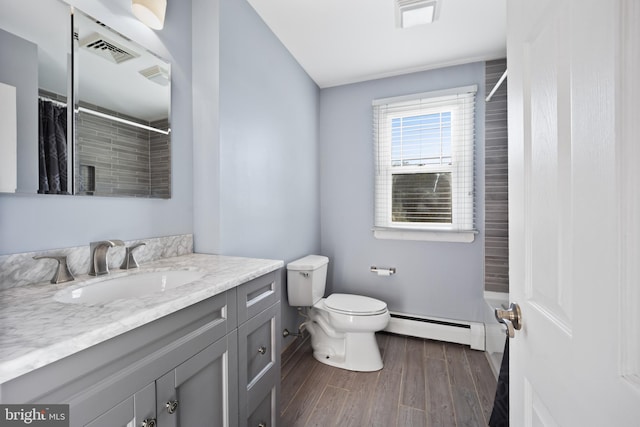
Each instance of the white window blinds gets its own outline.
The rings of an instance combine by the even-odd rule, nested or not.
[[[418,230],[472,231],[474,226],[474,122],[476,85],[448,90],[373,101],[375,168],[375,205],[374,224],[377,229],[394,228]]]

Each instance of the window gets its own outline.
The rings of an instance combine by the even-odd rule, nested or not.
[[[373,102],[375,159],[376,163],[375,188],[375,212],[374,231],[377,238],[391,238],[460,241],[472,241],[474,233],[474,118],[476,85],[450,90],[426,93],[410,96],[377,100]]]

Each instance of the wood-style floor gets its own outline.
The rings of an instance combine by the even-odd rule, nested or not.
[[[354,427],[374,426],[387,427],[409,427],[487,426],[497,383],[483,352],[472,350],[466,346],[378,332],[377,336],[385,367],[380,371],[372,373],[353,372],[331,367],[318,362],[314,359],[308,341],[295,351],[285,351],[282,358],[281,408],[282,426],[288,427],[327,426]]]

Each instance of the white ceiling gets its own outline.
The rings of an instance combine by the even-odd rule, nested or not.
[[[439,18],[435,23],[399,30],[395,25],[395,0],[247,0],[310,76],[321,88],[482,60],[502,58],[506,56],[506,0],[439,0]]]

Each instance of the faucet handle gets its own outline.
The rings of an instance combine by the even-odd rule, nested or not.
[[[58,265],[53,277],[52,276],[51,283],[56,284],[72,281],[75,279],[68,267],[67,262],[67,257],[63,255],[58,256],[52,255],[41,255],[39,256],[35,256],[32,258],[36,260],[43,259],[53,259],[57,261]]]
[[[147,244],[143,242],[139,242],[129,247],[126,247],[125,252],[125,256],[123,261],[120,267],[122,269],[127,269],[138,268],[139,266],[133,252],[135,249],[142,246]]]

